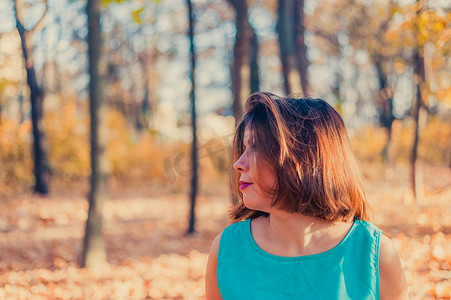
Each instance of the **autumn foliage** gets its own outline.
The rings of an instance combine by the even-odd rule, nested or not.
[[[162,186],[169,186],[172,191],[182,191],[189,176],[189,143],[171,140],[150,129],[138,131],[128,124],[122,113],[116,109],[110,108],[108,115],[109,128],[108,153],[111,165],[111,178],[114,184],[134,185],[147,184]],[[69,188],[76,182],[86,183],[90,173],[89,142],[89,123],[86,103],[78,103],[73,100],[68,100],[57,110],[48,110],[45,114],[45,128],[49,161],[48,167],[51,173],[52,183],[51,187],[58,190]],[[0,195],[8,195],[14,192],[26,191],[33,183],[31,148],[31,121],[25,121],[20,123],[4,118],[0,123]],[[214,184],[227,185],[230,167],[230,148],[232,135],[220,136],[213,133],[200,140],[199,161],[201,169],[201,185],[207,190]],[[423,131],[420,147],[420,157],[424,162],[439,165],[447,165],[451,163],[451,124],[439,116],[431,116]],[[350,136],[353,149],[361,162],[382,162],[381,153],[386,141],[386,129],[368,126],[358,130],[350,130]],[[389,154],[392,164],[405,164],[409,155],[410,147],[413,138],[412,125],[408,119],[403,121],[396,120],[393,126],[393,140]],[[177,156],[183,158],[177,162]]]

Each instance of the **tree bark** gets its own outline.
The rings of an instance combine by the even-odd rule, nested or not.
[[[392,126],[395,119],[393,112],[394,107],[393,104],[393,97],[392,92],[387,82],[387,78],[382,68],[382,64],[381,59],[373,58],[376,71],[378,78],[379,88],[379,92],[377,98],[378,109],[379,117],[379,123],[386,129],[387,133],[387,137],[386,142],[382,151],[381,156],[385,163],[389,161],[388,153],[390,148],[392,135]]]
[[[157,98],[154,91],[157,89],[155,77],[157,77],[156,69],[155,68],[156,52],[150,50],[153,52],[142,53],[142,55],[138,55],[139,60],[144,74],[144,83],[145,89],[143,98],[141,102],[140,111],[140,124],[141,128],[147,128],[149,125],[149,121],[155,113],[157,105],[156,100]]]
[[[82,257],[82,267],[94,268],[106,263],[107,257],[102,231],[102,222],[103,204],[108,195],[107,187],[109,174],[109,166],[106,153],[107,141],[106,104],[103,95],[103,82],[105,71],[105,65],[101,60],[101,44],[100,11],[100,0],[88,0],[87,4],[88,26],[88,50],[90,82],[89,81],[91,141],[91,188],[89,196],[89,207],[85,233]]]
[[[195,233],[195,223],[196,219],[195,214],[195,207],[197,195],[198,183],[198,171],[197,138],[197,126],[196,103],[195,92],[196,88],[195,83],[196,56],[195,52],[194,35],[194,26],[193,9],[191,1],[187,0],[188,13],[189,25],[189,30],[188,34],[190,42],[190,74],[191,86],[190,90],[191,112],[192,134],[191,162],[192,164],[191,188],[190,197],[190,203],[189,224],[187,232],[189,234]]]
[[[417,204],[423,197],[422,163],[418,158],[418,148],[420,141],[420,133],[422,121],[425,115],[422,91],[422,88],[426,81],[424,57],[424,48],[418,44],[414,50],[413,62],[414,66],[414,81],[416,88],[416,95],[413,106],[414,134],[414,139],[412,145],[410,157],[410,179],[411,191]],[[422,11],[421,0],[415,2],[420,3],[420,7],[417,12],[417,18],[418,20]],[[419,31],[418,27],[416,33],[417,35]]]
[[[414,53],[414,79],[416,87],[416,95],[413,107],[414,133],[414,139],[412,145],[410,157],[410,182],[412,194],[417,201],[422,199],[423,193],[422,171],[421,164],[418,158],[418,148],[420,141],[420,124],[422,123],[422,119],[425,113],[424,110],[422,98],[422,87],[425,82],[424,57],[420,49],[416,49]]]
[[[259,49],[259,45],[258,38],[255,31],[253,27],[249,24],[249,29],[251,34],[250,43],[250,92],[251,94],[255,92],[260,91],[260,78],[258,65]]]
[[[284,78],[284,88],[287,95],[295,93],[299,93],[303,92],[301,82],[301,78],[297,48],[297,38],[296,11],[296,5],[294,0],[280,0],[278,8],[278,22],[277,27],[281,61],[282,63],[282,70]]]
[[[302,91],[305,96],[309,95],[310,89],[308,78],[308,70],[309,62],[307,56],[307,47],[305,41],[305,21],[304,4],[304,0],[296,0],[295,3],[295,9],[294,9],[296,29],[295,36],[297,43],[297,48],[298,66],[300,75]]]
[[[41,194],[48,194],[48,176],[47,157],[44,146],[45,142],[45,138],[42,119],[42,109],[44,94],[42,88],[38,85],[34,65],[32,49],[32,34],[42,22],[46,14],[47,8],[41,19],[32,30],[26,30],[23,25],[23,16],[22,14],[24,5],[22,0],[14,0],[14,6],[16,22],[16,28],[19,34],[21,41],[22,51],[24,59],[27,77],[27,81],[30,91],[31,115],[32,124],[33,146],[34,170],[35,182],[34,191]]]
[[[244,103],[251,92],[251,68],[250,64],[251,60],[250,54],[252,33],[248,20],[248,7],[247,0],[229,0],[235,10],[236,16],[236,38],[234,46],[234,59],[232,69],[232,80],[233,102],[232,106],[236,125],[241,121],[243,114]]]

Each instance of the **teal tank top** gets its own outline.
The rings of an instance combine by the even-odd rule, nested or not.
[[[356,220],[343,240],[335,247],[325,252],[311,255],[295,257],[284,257],[271,254],[260,248],[254,240],[251,233],[250,220],[245,220],[228,226],[222,233],[218,252],[217,273],[217,279],[220,292],[224,300],[241,299],[251,300],[319,299],[379,299],[379,242],[382,231],[374,225],[368,222]]]

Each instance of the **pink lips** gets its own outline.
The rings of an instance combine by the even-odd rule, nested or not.
[[[242,190],[251,185],[252,185],[252,183],[243,181],[239,181],[240,185],[239,189]]]

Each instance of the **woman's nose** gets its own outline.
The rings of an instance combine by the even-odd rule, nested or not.
[[[237,171],[241,173],[242,172],[244,172],[248,170],[248,165],[247,160],[244,153],[243,153],[237,161],[233,164],[233,168]]]

